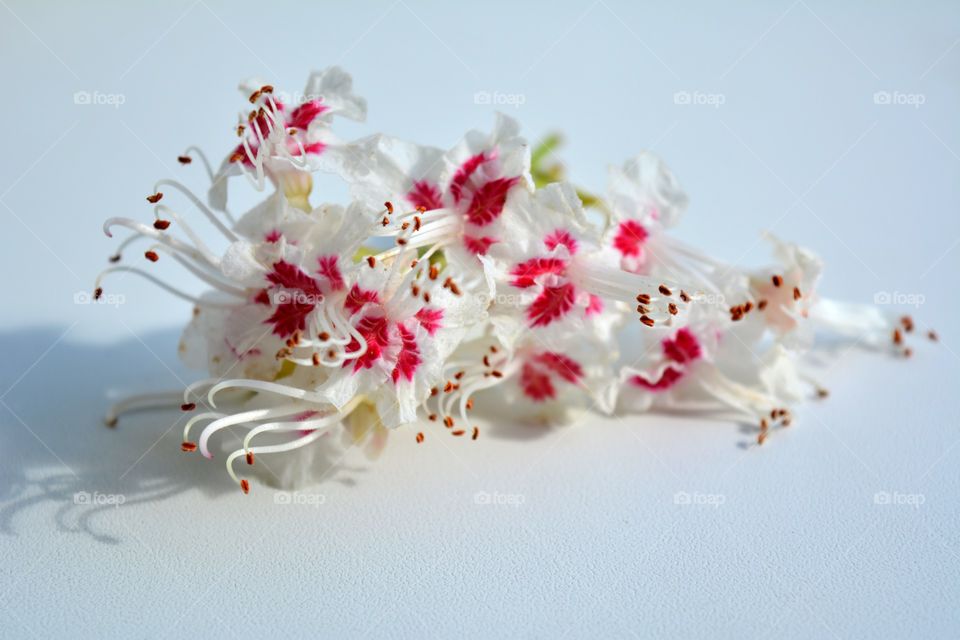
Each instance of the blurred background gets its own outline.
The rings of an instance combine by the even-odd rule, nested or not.
[[[0,118],[7,125],[0,161],[0,215],[5,233],[0,265],[8,290],[0,312],[0,418],[2,422],[0,610],[10,613],[0,636],[254,634],[482,635],[496,619],[506,636],[675,635],[824,637],[904,635],[957,636],[959,563],[956,403],[960,185],[960,5],[950,2],[780,0],[772,2],[386,2],[251,3],[192,0],[145,3],[0,0],[0,67],[6,88]],[[199,162],[182,168],[175,158],[196,144],[217,164],[235,142],[235,114],[247,104],[235,86],[254,75],[290,92],[301,91],[310,69],[344,66],[370,107],[366,124],[338,121],[336,132],[348,139],[379,131],[446,148],[471,128],[490,129],[496,109],[518,118],[532,144],[558,130],[566,141],[559,154],[578,186],[602,192],[607,167],[648,148],[665,158],[692,199],[677,235],[732,262],[761,265],[770,259],[759,233],[765,229],[814,249],[827,261],[822,294],[861,302],[898,303],[943,339],[908,363],[852,354],[831,371],[832,404],[810,409],[802,426],[756,456],[735,426],[642,419],[550,434],[501,433],[467,452],[416,448],[407,432],[374,464],[350,460],[305,506],[286,508],[266,489],[244,498],[218,464],[190,461],[176,452],[180,415],[139,416],[110,433],[98,421],[108,400],[123,392],[176,388],[193,378],[176,361],[176,342],[190,307],[133,277],[113,286],[123,304],[89,304],[94,278],[116,246],[99,228],[109,215],[147,219],[154,179],[173,176],[204,194],[208,183]],[[723,508],[683,508],[676,493],[723,497]],[[256,196],[238,181],[230,193],[235,213]],[[911,506],[878,507],[877,494],[913,496]],[[177,277],[169,263],[156,271]]]

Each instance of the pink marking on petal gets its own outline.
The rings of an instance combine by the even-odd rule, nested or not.
[[[457,170],[451,180],[449,187],[450,192],[455,201],[458,205],[463,196],[463,188],[474,173],[488,159],[485,153],[482,152],[467,159]]]
[[[469,222],[478,226],[483,226],[489,224],[498,218],[503,210],[509,190],[519,182],[519,177],[500,178],[489,181],[477,189],[474,193],[465,215]]]
[[[549,375],[538,368],[530,362],[525,362],[521,369],[519,382],[522,390],[525,395],[535,402],[542,402],[556,397],[556,390],[551,380]]]
[[[282,236],[281,232],[277,229],[273,229],[264,236],[265,242],[270,243],[275,243],[279,241]]]
[[[569,383],[576,383],[585,375],[580,364],[566,355],[555,352],[543,352],[534,357],[536,360],[544,365],[551,371]]]
[[[490,247],[499,241],[491,237],[474,237],[465,235],[463,238],[463,243],[468,252],[474,255],[485,255],[488,251]]]
[[[359,357],[352,361],[348,360],[342,365],[346,368],[352,365],[354,374],[363,368],[369,369],[382,357],[383,349],[387,347],[389,342],[388,330],[389,326],[386,318],[382,316],[363,316],[354,328],[363,336],[367,346],[366,351]],[[347,347],[347,352],[352,352],[360,349],[360,343],[355,337]]]
[[[379,297],[377,292],[372,290],[366,290],[362,289],[355,283],[348,293],[343,304],[345,308],[351,316],[361,310],[366,304],[379,302]]]
[[[312,155],[320,155],[325,150],[326,146],[323,142],[315,142],[304,145],[304,153]],[[297,145],[291,140],[288,145],[291,155],[297,156],[300,155],[300,150],[298,145]]]
[[[629,219],[620,223],[618,230],[613,240],[613,245],[623,256],[636,258],[640,257],[643,246],[649,236],[645,228],[636,220]]]
[[[562,245],[566,247],[570,255],[576,254],[578,247],[577,241],[569,231],[565,229],[557,229],[544,238],[544,243],[547,249],[551,251]]]
[[[511,271],[509,275],[513,276],[512,285],[519,288],[525,288],[533,286],[537,283],[537,279],[547,274],[558,275],[565,275],[567,266],[566,261],[558,258],[533,258],[515,266]]]
[[[391,375],[392,379],[395,384],[402,378],[408,381],[412,381],[414,375],[421,362],[420,354],[414,333],[401,324],[397,324],[397,331],[401,340],[401,346],[400,351],[397,357],[397,361]]]
[[[423,307],[414,315],[431,337],[435,334],[437,330],[441,328],[441,324],[444,314],[442,309]]]
[[[685,364],[699,359],[702,355],[702,350],[699,342],[695,336],[688,328],[684,327],[677,331],[675,335],[671,338],[667,338],[662,341],[662,346],[665,357],[670,360],[681,364]]]
[[[318,273],[328,280],[331,290],[336,291],[342,290],[345,285],[339,265],[337,256],[331,255],[329,256],[320,256],[318,259],[319,266]]]
[[[682,379],[685,373],[682,370],[672,367],[666,367],[658,380],[653,381],[649,380],[642,375],[635,375],[630,380],[632,384],[657,392],[664,391],[672,387]]]
[[[408,201],[415,207],[422,207],[428,211],[441,208],[443,206],[441,193],[437,185],[426,180],[421,180],[414,183],[407,195]]]
[[[305,102],[294,109],[287,121],[287,126],[303,130],[306,130],[315,119],[327,111],[329,108],[320,101],[315,99]]]
[[[545,287],[542,292],[533,302],[527,311],[527,315],[531,327],[546,326],[559,319],[570,311],[574,304],[576,291],[572,284],[568,284],[552,287]]]
[[[602,312],[604,308],[604,304],[602,298],[593,294],[590,294],[589,303],[585,310],[585,314],[588,316],[596,315]]]
[[[273,264],[273,271],[267,274],[266,278],[269,282],[282,288],[298,291],[303,295],[292,296],[287,300],[275,304],[274,312],[265,322],[273,325],[273,332],[281,337],[288,337],[298,330],[302,332],[306,328],[305,320],[322,298],[322,293],[317,282],[298,267],[283,260]],[[268,298],[270,303],[278,302]]]

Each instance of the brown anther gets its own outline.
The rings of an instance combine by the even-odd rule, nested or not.
[[[795,301],[800,300],[801,296],[801,292],[799,288],[795,286],[793,289],[793,297]]]
[[[405,222],[401,224],[401,230],[405,231],[406,230],[410,227],[410,223],[409,222]]]
[[[778,412],[777,409],[772,409],[770,413],[770,418],[775,420],[778,416]]]
[[[388,214],[392,214],[394,212],[394,208],[391,202],[389,201],[388,201],[384,203],[384,206]]]
[[[384,216],[381,221],[381,225],[384,227],[386,227],[388,226],[390,222],[388,218],[385,216]]]
[[[121,255],[119,254],[114,254],[107,259],[111,263],[116,263],[120,261],[121,259]]]
[[[412,284],[411,287],[411,292],[413,296],[414,297],[418,297],[420,293],[420,289],[416,284]]]
[[[453,418],[450,416],[446,416],[444,419],[444,423],[447,428],[451,428],[455,425]]]
[[[427,211],[426,207],[421,205],[422,206],[417,206],[416,209],[421,214],[426,212]]]
[[[328,332],[324,331],[318,334],[318,338],[321,342],[325,342],[329,340],[330,339],[330,335]]]
[[[240,483],[240,487],[243,493],[245,494],[249,494],[250,488],[249,482],[245,479],[241,479]]]
[[[177,159],[180,164],[186,165],[191,163],[193,159],[189,156],[185,155],[181,155],[177,157]]]
[[[746,301],[742,306],[742,310],[745,314],[750,312],[753,308],[753,303],[750,301]]]
[[[115,428],[118,423],[118,418],[116,417],[111,417],[109,418],[105,418],[104,421],[105,425],[109,428]]]
[[[154,194],[146,197],[146,199],[149,203],[154,204],[160,201],[163,196],[163,192],[157,192]]]
[[[689,296],[685,291],[681,290],[680,294],[680,298],[683,302],[687,303],[691,300]]]
[[[439,391],[437,387],[433,387],[430,392],[432,397],[438,395]]]
[[[489,349],[491,353],[495,354],[498,353],[498,349],[495,345],[491,345]]]
[[[766,299],[761,299],[757,304],[757,308],[761,311],[762,311],[766,308],[767,304],[768,304]]]
[[[169,228],[171,222],[167,220],[158,219],[153,222],[154,228],[158,230],[165,230]]]
[[[661,294],[665,296],[671,296],[672,294],[671,290],[664,285],[662,284],[660,285],[659,285],[658,289]]]
[[[774,287],[780,287],[782,284],[782,277],[779,275],[773,275],[771,279]]]
[[[760,428],[761,432],[767,431],[768,427],[768,422],[766,418],[762,418],[760,421]]]
[[[444,391],[445,393],[449,393],[454,390],[453,389],[454,385],[453,382],[448,380],[445,385],[444,387]]]
[[[903,341],[902,334],[900,329],[894,329],[892,336],[892,340],[895,345],[900,345]]]
[[[424,435],[421,431],[416,434],[416,442],[421,444],[424,440]]]
[[[452,282],[450,288],[451,293],[456,296],[461,296],[462,292],[458,285],[454,282]]]
[[[443,289],[444,288],[449,288],[452,282],[452,278],[448,277],[447,277],[442,284]]]
[[[928,339],[935,342],[939,340],[938,334],[934,331],[930,330],[927,334]]]
[[[188,441],[181,442],[181,451],[189,453],[190,452],[196,451],[197,447],[196,443]]]
[[[368,256],[366,260],[368,265],[370,268],[374,268],[376,265],[376,258],[373,256]]]
[[[403,237],[399,237],[396,239],[396,243],[401,246],[405,246],[406,245],[408,241],[404,238]]]
[[[465,432],[464,430],[460,429],[459,430],[455,430],[450,433],[454,436],[463,436]]]
[[[97,287],[94,291],[93,296],[94,300],[99,300],[102,296],[103,292],[103,288]]]
[[[484,355],[482,361],[485,367],[489,367],[490,365],[490,360],[488,355]]]
[[[912,357],[913,352],[911,348],[910,349],[909,347],[904,349],[903,353],[904,357],[908,358]]]
[[[255,459],[255,455],[252,451],[248,451],[245,456],[247,464],[252,466],[253,464],[254,466]]]
[[[242,152],[237,151],[230,156],[229,161],[230,163],[234,163],[239,162],[243,160],[245,156]]]
[[[432,280],[437,280],[439,273],[439,269],[435,264],[431,264],[429,270],[429,278]]]
[[[648,305],[650,304],[651,300],[650,296],[647,294],[638,294],[636,298],[637,302],[641,304]]]
[[[262,91],[261,90],[257,90],[252,93],[249,97],[249,101],[251,104],[255,104],[260,97],[262,93]]]
[[[313,353],[311,357],[311,360],[314,367],[319,366],[321,361],[320,362],[320,357],[318,353]]]
[[[461,371],[459,371],[454,375],[454,379],[459,380],[457,381],[461,380],[465,373],[462,369]]]
[[[410,264],[410,268],[413,269],[418,265],[418,260],[414,259],[415,260],[412,260]],[[419,278],[419,273],[418,276]]]
[[[758,446],[759,445],[763,445],[767,437],[768,433],[769,432],[763,431],[762,430],[758,436],[757,441]]]
[[[827,397],[829,396],[829,392],[827,389],[820,387],[816,388],[816,393],[817,397],[822,399]]]
[[[471,398],[466,401],[466,402],[465,406],[466,410],[472,410],[474,405],[474,402],[472,398]]]
[[[245,130],[245,125],[241,124],[237,124],[239,125],[236,128],[236,134],[238,137],[242,135]],[[241,152],[236,152],[239,153]]]
[[[196,403],[191,402],[187,403],[181,404],[180,408],[182,411],[187,412],[194,411],[197,407]]]
[[[152,262],[158,262],[159,256],[155,251],[149,250],[144,253],[146,259]]]
[[[781,426],[783,427],[787,427],[791,426],[792,423],[790,418],[786,418],[781,421]]]
[[[642,315],[639,320],[645,325],[649,327],[653,327],[655,323],[653,319],[646,315]]]
[[[909,316],[903,316],[900,321],[905,331],[908,333],[912,332],[914,328],[914,324],[912,318]]]
[[[275,88],[271,85],[263,85],[265,86],[261,87],[260,92],[266,94],[272,94]]]
[[[415,215],[414,220],[414,231],[416,232],[420,230],[422,225],[422,221],[420,217]]]
[[[676,305],[672,303],[671,302],[668,306],[668,310],[671,315],[677,315],[678,313],[678,309]]]
[[[471,440],[477,440],[479,435],[479,428],[476,426],[474,426],[472,431]]]
[[[490,374],[494,377],[499,379],[504,377],[504,375],[501,371],[497,370],[493,370]]]
[[[430,303],[431,299],[430,293],[428,292],[424,292],[423,297],[424,302],[429,303]]]

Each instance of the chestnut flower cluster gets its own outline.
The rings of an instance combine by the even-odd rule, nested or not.
[[[237,475],[237,461],[304,447],[340,427],[374,439],[397,427],[414,424],[418,443],[433,422],[435,432],[476,440],[480,430],[470,413],[486,398],[508,406],[517,420],[565,422],[576,412],[693,411],[756,424],[758,443],[792,422],[791,407],[805,397],[827,394],[802,370],[801,355],[812,348],[816,330],[831,330],[866,345],[909,356],[910,318],[889,317],[876,308],[833,301],[817,295],[822,263],[811,251],[769,236],[774,261],[768,268],[748,269],[718,260],[672,235],[687,206],[687,197],[664,162],[647,152],[611,169],[605,198],[588,197],[564,180],[546,180],[515,120],[498,114],[491,132],[470,131],[450,150],[428,147],[380,134],[346,142],[333,133],[338,117],[363,121],[367,103],[353,93],[352,77],[335,67],[311,74],[301,98],[294,99],[255,79],[240,85],[248,106],[234,127],[238,140],[216,171],[199,149],[190,147],[178,160],[186,166],[199,159],[212,184],[204,199],[174,180],[159,180],[147,200],[154,206],[152,222],[113,217],[103,224],[108,237],[120,228],[129,233],[96,283],[95,297],[102,295],[105,277],[118,272],[138,274],[194,306],[179,348],[182,359],[210,376],[176,393],[134,396],[110,409],[108,423],[129,409],[178,404],[191,415],[183,431],[182,450],[212,457],[211,442],[222,429],[243,429],[242,445],[226,457],[227,470],[245,493],[250,481]],[[122,259],[134,242],[147,244],[141,255],[150,263],[169,258],[210,289],[198,298]],[[310,203],[317,171],[336,174],[348,185],[351,201]],[[266,198],[236,219],[228,209],[228,187],[242,176]],[[218,232],[218,246],[209,245],[192,226],[199,217]],[[619,354],[625,340],[643,354],[631,362]],[[189,213],[168,204],[173,199],[188,204]]]

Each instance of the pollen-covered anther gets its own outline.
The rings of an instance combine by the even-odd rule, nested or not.
[[[372,256],[368,256],[366,260],[368,265],[370,268],[374,268],[376,265],[376,259],[375,257],[371,255]]]
[[[472,431],[471,440],[477,440],[479,435],[479,428],[476,426],[474,426]]]
[[[430,391],[431,398],[439,394],[439,389],[436,387],[432,387]]]
[[[313,366],[319,366],[321,362],[320,357],[318,353],[313,353],[311,359]]]
[[[892,336],[892,340],[894,344],[899,346],[903,343],[903,339],[902,334],[899,328],[893,330]]]
[[[241,479],[240,482],[240,487],[243,493],[245,494],[249,494],[250,490],[250,485],[248,480],[246,479]]]
[[[671,302],[668,306],[668,310],[671,315],[677,315],[678,313],[678,309],[676,305],[672,303]]]
[[[97,287],[94,291],[93,296],[94,300],[99,300],[102,296],[103,292],[103,288]]]
[[[454,419],[450,416],[445,416],[444,421],[445,426],[448,428],[452,428],[455,424]]]
[[[159,259],[159,255],[155,251],[149,250],[144,253],[146,259],[152,262],[157,262]]]
[[[762,299],[758,301],[757,306],[758,310],[762,311],[766,308],[768,303],[766,299]]]
[[[444,391],[445,393],[449,393],[453,391],[455,386],[453,382],[448,380],[445,385],[444,387]]]
[[[429,292],[424,292],[423,295],[423,301],[429,304],[431,300],[431,297]]]
[[[472,410],[474,405],[474,402],[472,398],[471,398],[466,401],[465,406],[466,410]]]
[[[192,162],[192,158],[190,156],[186,155],[181,155],[177,157],[177,159],[180,164],[186,165],[191,163]]]
[[[649,295],[640,293],[636,297],[637,302],[643,305],[648,305],[651,303],[651,299]]]
[[[415,284],[411,284],[411,293],[413,297],[418,297],[420,294],[420,288]]]
[[[419,216],[415,216],[414,219],[414,231],[416,232],[420,230],[422,225],[422,220]]]
[[[492,376],[496,378],[500,379],[504,377],[504,375],[501,371],[497,370],[493,370],[491,373]]]
[[[930,341],[936,342],[940,339],[938,335],[935,331],[932,330],[928,331],[927,336]]]
[[[900,320],[902,326],[905,332],[910,333],[914,330],[914,324],[912,318],[909,316],[903,316]]]
[[[653,319],[646,315],[641,315],[640,320],[643,324],[649,327],[653,327],[655,325],[655,321]]]
[[[672,294],[671,290],[667,287],[665,285],[661,284],[662,285],[659,285],[658,289],[661,294],[665,296],[672,296]]]
[[[428,419],[431,421],[436,421],[438,418],[437,414],[429,414]]]
[[[463,436],[465,433],[465,431],[461,429],[457,430],[455,430],[450,433],[454,436]]]
[[[163,193],[159,191],[155,193],[146,197],[147,201],[152,204],[155,204],[161,200],[163,196]]]
[[[424,435],[421,431],[416,434],[416,441],[418,444],[423,442],[424,440]]]
[[[245,455],[246,461],[248,465],[254,465],[255,460],[255,456],[253,452],[254,451],[247,451]]]
[[[165,230],[169,228],[171,223],[169,220],[158,219],[153,222],[153,227],[158,230]]]
[[[681,290],[679,296],[681,300],[685,303],[689,303],[691,299],[690,297],[685,291]]]
[[[826,398],[829,396],[829,392],[827,389],[820,387],[816,388],[816,393],[817,397],[821,399]]]
[[[796,300],[800,300],[801,296],[801,292],[799,288],[795,286],[793,289],[793,298],[796,302]]]
[[[396,243],[401,246],[405,246],[408,242],[409,241],[405,238],[403,237],[399,237],[396,239]]]
[[[388,217],[384,216],[381,221],[381,226],[385,227],[389,226],[390,222]]]
[[[259,100],[260,96],[261,98],[262,90],[257,89],[259,90],[254,91],[249,97],[249,103],[254,104]]]
[[[773,286],[779,288],[782,284],[783,281],[781,276],[779,275],[773,275],[771,279]]]
[[[190,402],[181,404],[180,409],[185,412],[194,411],[197,407],[196,403]]]
[[[384,203],[384,206],[388,214],[388,215],[393,213],[394,209],[393,204],[389,201],[388,201]]]
[[[197,447],[197,444],[191,441],[183,441],[181,444],[181,451],[188,453],[196,451]]]
[[[328,341],[330,339],[330,335],[327,331],[322,331],[317,336],[319,341],[324,342]]]
[[[908,347],[903,350],[903,357],[908,358],[912,357],[913,353],[912,349]]]
[[[431,280],[436,280],[439,275],[439,269],[435,264],[431,264],[430,266],[428,275]]]

